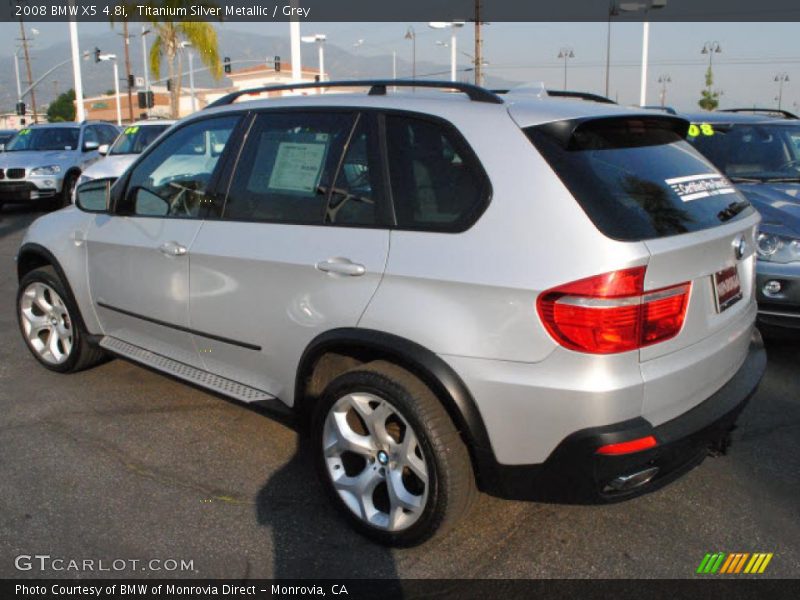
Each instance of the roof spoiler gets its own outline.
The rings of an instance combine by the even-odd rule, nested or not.
[[[591,117],[585,117],[555,121],[536,126],[536,129],[541,130],[567,150],[588,149],[581,138],[581,133],[588,132],[594,130],[601,134],[604,129],[609,132],[617,132],[624,127],[631,134],[645,131],[654,133],[661,132],[672,133],[682,138],[686,137],[690,123],[685,119],[665,114],[628,114],[611,116]],[[630,135],[630,144],[637,144],[636,136]]]

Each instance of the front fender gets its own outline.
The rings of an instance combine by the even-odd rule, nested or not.
[[[87,270],[86,240],[89,228],[97,216],[83,212],[72,206],[39,218],[31,224],[23,239],[16,257],[18,280],[32,269],[48,264],[54,268],[67,287],[67,292],[77,307],[85,330],[90,334],[101,334],[102,329],[94,311],[88,283]]]

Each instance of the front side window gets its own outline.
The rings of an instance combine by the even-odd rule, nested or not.
[[[79,128],[65,127],[38,127],[21,129],[17,134],[8,144],[5,149],[7,152],[22,151],[50,151],[73,150],[77,149],[80,132]]]
[[[207,201],[205,193],[227,141],[239,120],[240,115],[228,115],[204,120],[192,123],[175,131],[150,152],[135,168],[131,174],[123,201],[117,212],[143,216],[162,216],[192,218],[199,218],[201,206]]]
[[[466,145],[452,129],[436,122],[410,117],[389,115],[386,120],[388,155],[391,186],[398,227],[403,228],[454,231],[466,229],[484,209],[489,195],[488,182]]]
[[[376,224],[380,170],[375,164],[373,144],[367,117],[350,113],[271,112],[259,115],[251,128],[230,187],[223,215],[224,219],[319,225],[371,225]]]

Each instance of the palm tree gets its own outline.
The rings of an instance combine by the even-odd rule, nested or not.
[[[178,118],[182,78],[183,54],[181,42],[188,42],[215,79],[219,79],[223,73],[219,53],[217,31],[210,22],[173,21],[165,20],[161,17],[152,16],[147,18],[150,24],[151,30],[155,35],[155,40],[150,50],[149,58],[150,68],[156,79],[160,78],[165,60],[170,90],[170,110],[172,118]],[[207,8],[217,7],[213,2],[185,0],[152,0],[144,3],[127,2],[128,14],[134,14],[134,5],[145,6],[156,9],[171,9],[188,8],[194,5],[201,5]]]

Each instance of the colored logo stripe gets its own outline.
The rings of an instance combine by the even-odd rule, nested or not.
[[[742,573],[749,574],[760,574],[765,572],[767,566],[773,557],[773,553],[734,553],[728,554],[721,552],[715,553],[707,553],[704,557],[697,569],[696,573],[701,574],[738,574]]]

